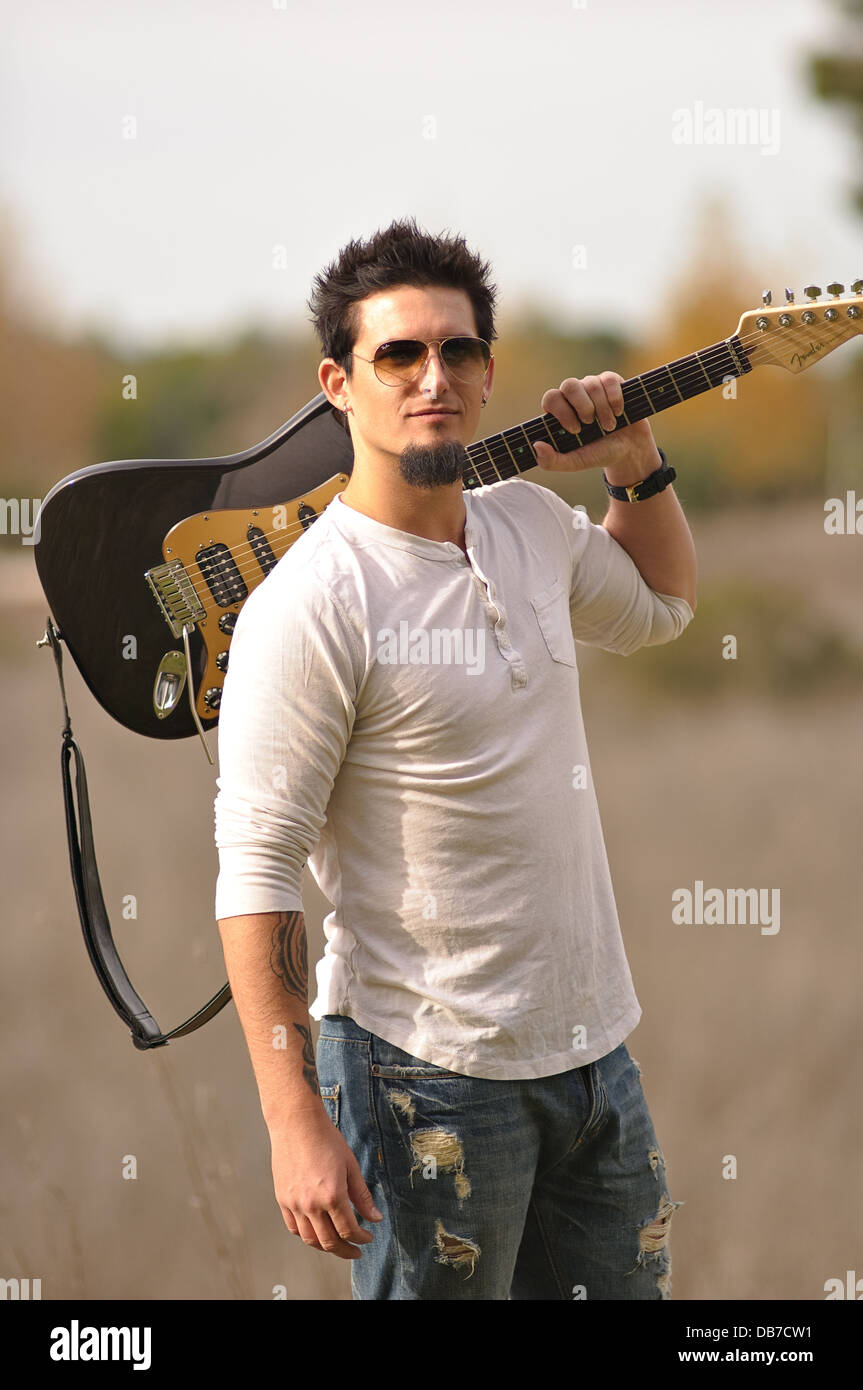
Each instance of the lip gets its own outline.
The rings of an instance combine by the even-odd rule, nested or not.
[[[413,419],[422,416],[431,416],[454,415],[458,412],[453,410],[443,409],[431,409],[413,413]]]

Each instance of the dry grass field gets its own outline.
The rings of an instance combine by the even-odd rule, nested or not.
[[[628,1043],[639,1062],[675,1198],[673,1298],[695,1300],[823,1299],[825,1280],[863,1268],[863,1096],[856,1060],[861,1043],[861,812],[863,784],[863,689],[853,659],[863,648],[863,537],[825,537],[818,503],[796,503],[694,521],[704,605],[678,647],[621,658],[580,648],[583,699],[594,773],[624,936],[644,1016]],[[3,760],[3,923],[0,944],[2,1139],[0,1146],[0,1276],[41,1278],[43,1299],[270,1299],[281,1284],[290,1299],[349,1299],[349,1265],[303,1247],[284,1227],[273,1197],[267,1134],[234,1005],[197,1033],[148,1055],[138,1052],[98,987],[81,938],[66,857],[59,772],[61,706],[52,657],[34,647],[47,613],[29,551],[3,560],[0,635]],[[87,761],[97,849],[108,907],[130,976],[164,1028],[202,1004],[225,978],[212,902],[218,861],[212,841],[214,773],[196,743],[162,744],[127,733],[103,714],[67,660],[72,724]],[[698,880],[708,887],[762,887],[781,891],[781,929],[770,936],[755,925],[675,925],[671,893]],[[748,594],[784,592],[791,651],[787,692],[770,641],[775,605],[756,623],[720,597],[743,583]],[[311,959],[320,955],[324,901],[306,875]],[[722,660],[711,622],[721,634],[745,630],[736,665]],[[842,635],[844,656],[816,637],[826,627]],[[138,897],[138,920],[122,920],[125,894]],[[122,1177],[129,1154],[137,1159],[137,1179]],[[722,1177],[729,1154],[737,1159],[737,1178]]]

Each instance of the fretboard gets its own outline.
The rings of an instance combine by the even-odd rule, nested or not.
[[[616,425],[618,430],[751,371],[752,366],[738,336],[728,339],[622,382],[624,410]],[[542,440],[563,454],[600,439],[606,432],[594,422],[583,425],[579,434],[569,433],[551,413],[545,414],[466,446],[468,461],[464,471],[464,487],[472,488],[514,476],[538,465],[534,443]]]

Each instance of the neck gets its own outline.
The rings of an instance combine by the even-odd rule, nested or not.
[[[355,456],[349,483],[340,495],[344,503],[385,525],[432,540],[456,543],[465,551],[464,535],[466,516],[463,480],[448,485],[426,488],[413,487],[400,474],[397,460],[389,458],[385,464],[373,464],[360,454]]]
[[[736,336],[629,379],[622,384],[624,410],[615,428],[623,428],[753,370],[746,351]],[[537,466],[534,442],[548,442],[559,452],[566,453],[602,438],[605,432],[595,422],[583,426],[579,434],[568,433],[553,414],[547,413],[467,446],[468,461],[464,471],[464,487],[469,489],[511,477]]]

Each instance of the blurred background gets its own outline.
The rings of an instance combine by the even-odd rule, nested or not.
[[[727,0],[721,7],[631,0],[383,4],[76,0],[61,9],[40,0],[5,13],[0,110],[7,135],[0,158],[0,494],[33,508],[63,476],[101,460],[229,455],[264,438],[317,394],[318,349],[305,304],[313,276],[346,242],[411,213],[430,231],[457,230],[490,261],[500,293],[495,390],[482,424],[488,434],[537,414],[542,393],[565,377],[612,369],[629,376],[729,336],[763,291],[851,281],[863,274],[863,4],[858,0]],[[800,376],[768,367],[656,418],[653,431],[673,462],[699,557],[699,612],[679,642],[624,658],[579,647],[585,717],[618,908],[644,1018],[631,1037],[679,1208],[673,1229],[675,1299],[823,1299],[825,1281],[862,1269],[860,923],[863,506],[859,534],[828,533],[829,499],[863,500],[863,352],[854,340]],[[268,1138],[234,1005],[192,1037],[140,1054],[101,993],[81,939],[66,854],[59,770],[61,707],[52,657],[36,647],[47,613],[27,539],[8,504],[0,537],[3,851],[0,1277],[42,1279],[42,1298],[202,1299],[349,1299],[349,1265],[306,1248],[286,1231],[273,1197]],[[97,853],[117,942],[133,981],[164,1029],[196,1010],[225,979],[213,901],[217,864],[211,817],[216,778],[196,740],[162,743],[129,733],[100,709],[67,657],[71,722],[87,760]],[[781,929],[673,923],[672,892],[695,884],[780,890]],[[602,520],[606,495],[598,473],[527,474]],[[320,956],[325,900],[305,875],[311,961]],[[111,575],[93,574],[93,618]],[[122,919],[125,895],[138,897],[137,920]],[[127,375],[138,378],[137,400],[122,395]],[[727,635],[737,637],[737,659],[722,658]]]

